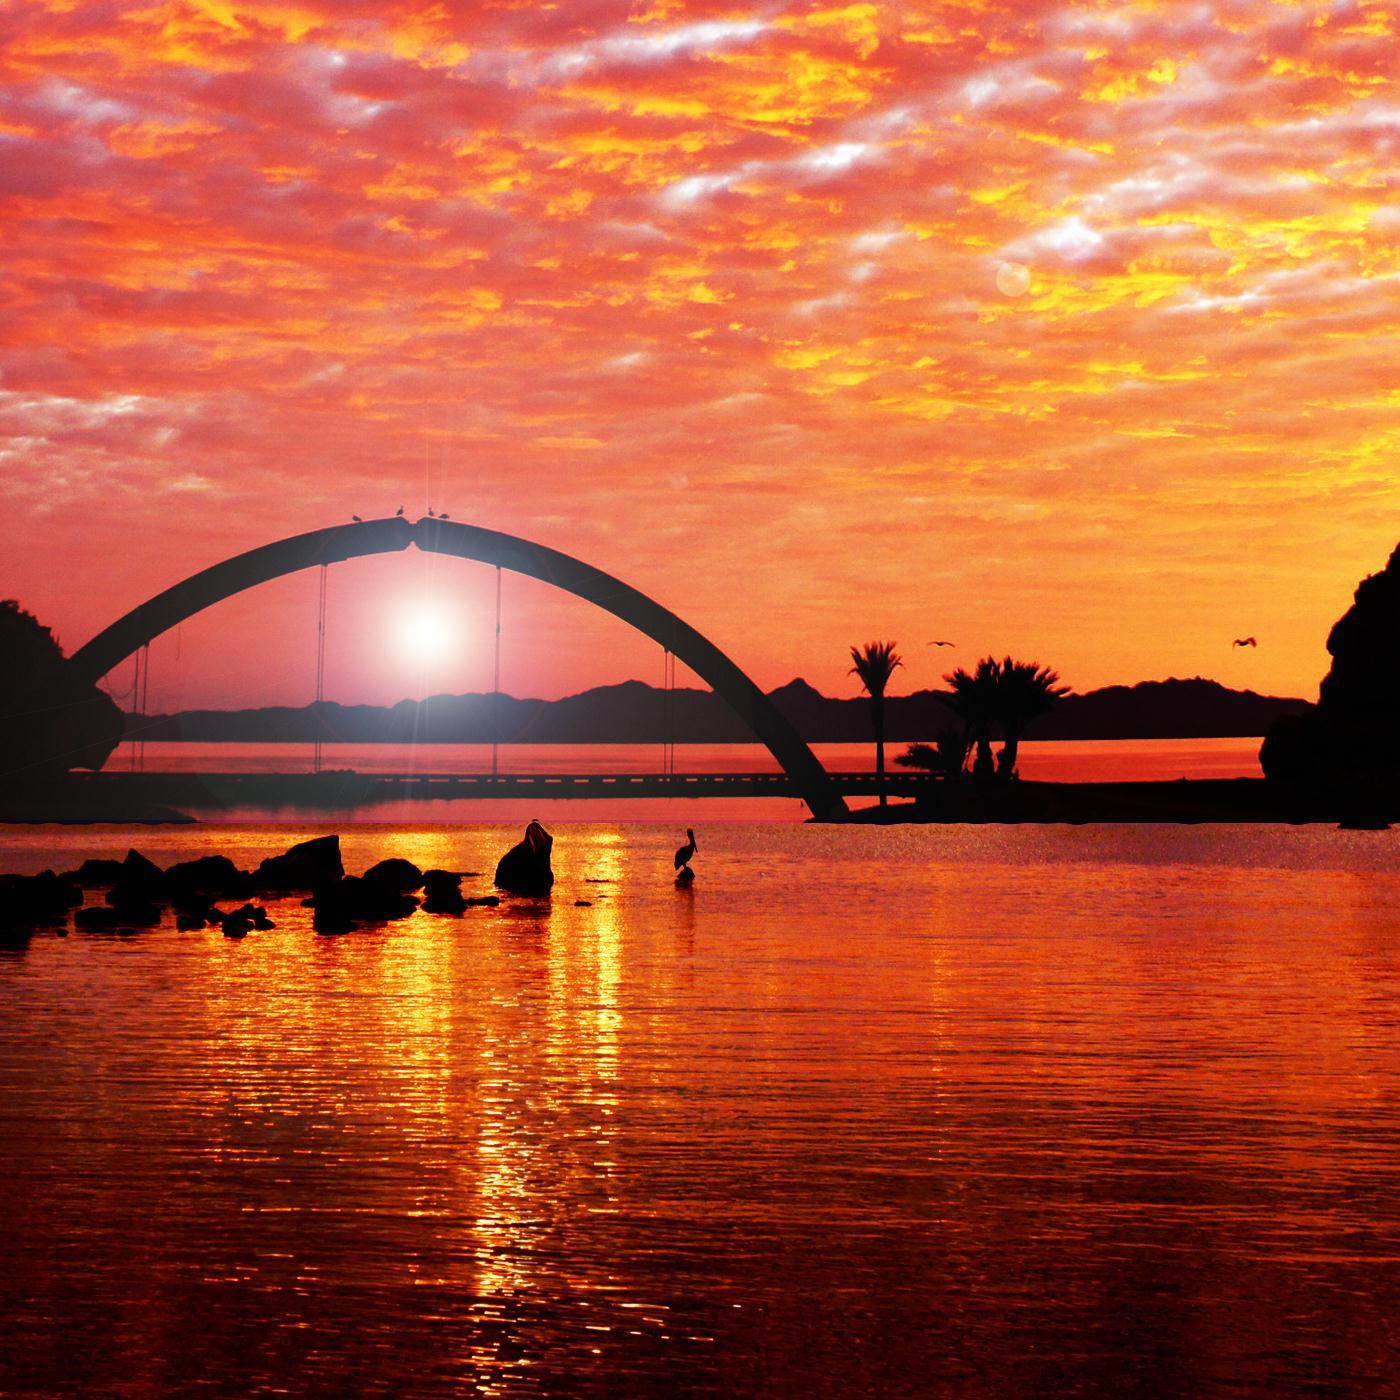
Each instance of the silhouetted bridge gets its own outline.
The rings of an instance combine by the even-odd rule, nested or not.
[[[409,548],[485,563],[503,569],[541,580],[601,608],[664,647],[668,668],[676,658],[722,697],[783,769],[782,774],[685,775],[524,775],[358,776],[376,795],[517,796],[779,795],[785,792],[802,799],[819,819],[846,815],[844,791],[868,791],[830,775],[788,719],[731,658],[673,612],[621,580],[574,557],[516,536],[431,516],[415,521],[397,517],[328,527],[249,550],[196,573],[133,608],[77,650],[69,662],[75,675],[96,682],[128,657],[138,655],[137,702],[145,713],[140,661],[153,639],[204,609],[258,585],[305,569],[321,568],[321,619],[318,638],[317,697],[320,701],[324,654],[325,569],[352,558],[405,551]],[[204,783],[251,796],[271,775],[204,775]],[[142,774],[153,783],[180,775]],[[412,782],[412,795],[392,787]]]
[[[331,770],[318,773],[272,773],[108,772],[70,775],[79,789],[120,789],[125,795],[149,801],[198,805],[212,800],[222,806],[257,805],[341,806],[393,800],[664,798],[678,799],[776,797],[804,798],[802,790],[786,772],[717,773],[457,774],[384,774]],[[830,772],[829,780],[842,797],[875,796],[880,790],[875,772]],[[928,788],[928,774],[898,772],[885,775],[885,790],[891,795],[911,796]]]

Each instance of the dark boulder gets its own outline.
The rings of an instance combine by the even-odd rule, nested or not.
[[[120,911],[133,911],[130,922],[144,927],[159,921],[158,909],[154,920],[148,917],[150,910],[166,898],[166,885],[164,872],[142,854],[132,849],[123,861],[118,875],[106,894],[107,903]]]
[[[80,886],[69,877],[56,875],[52,870],[46,870],[36,875],[27,877],[16,875],[0,876],[0,936],[26,935],[39,927],[54,927],[66,924],[69,911],[83,904],[83,892]]]
[[[152,900],[147,899],[138,893],[130,893],[115,889],[108,896],[112,911],[120,923],[126,924],[136,927],[153,927],[159,924],[162,918],[162,907]],[[112,894],[118,894],[119,898],[113,899]]]
[[[225,913],[213,911],[226,937],[241,938],[254,928],[263,931],[275,928],[275,923],[268,918],[266,909],[259,905],[246,903],[239,908]]]
[[[410,861],[396,857],[382,860],[364,872],[363,879],[381,889],[392,888],[403,894],[416,892],[424,886],[424,873]]]
[[[160,888],[164,882],[164,873],[160,867],[132,847],[128,852],[122,863],[119,879],[126,884],[151,888]]]
[[[418,907],[417,899],[398,890],[394,878],[372,880],[367,877],[342,876],[339,880],[324,882],[315,892],[313,926],[321,932],[345,932],[357,922],[382,922],[410,916]]]
[[[253,892],[253,876],[247,872],[242,871],[226,856],[213,855],[174,864],[165,873],[165,882],[172,899],[177,902],[196,896],[203,896],[213,899],[245,898]]]
[[[123,871],[123,862],[112,859],[91,858],[84,861],[73,874],[73,878],[81,885],[86,888],[111,885],[121,878]]]
[[[76,929],[89,932],[109,932],[115,930],[121,921],[116,911],[110,907],[98,906],[90,906],[76,911],[73,921]]]
[[[344,871],[338,835],[329,835],[296,844],[283,854],[263,860],[254,875],[254,886],[260,892],[314,892],[320,887],[342,878]]]
[[[551,863],[552,837],[537,821],[531,821],[527,827],[523,839],[502,857],[496,870],[494,884],[510,893],[525,895],[547,895],[555,882]]]
[[[425,872],[423,878],[424,898],[422,906],[425,912],[455,915],[463,912],[467,904],[460,891],[461,874],[434,869]]]

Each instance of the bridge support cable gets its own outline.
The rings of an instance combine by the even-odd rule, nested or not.
[[[494,653],[492,708],[492,777],[498,776],[498,767],[501,707],[501,626],[502,602],[502,568],[498,564],[495,568],[496,580],[495,603]]]
[[[322,739],[325,661],[328,566],[323,563],[319,568],[316,646],[315,706],[313,721],[314,747],[313,758],[313,772],[318,773],[322,770]]]
[[[137,736],[133,749],[133,759],[137,771],[144,772],[145,758],[145,731],[147,719],[149,684],[149,642],[141,646],[137,654],[135,688],[135,703],[138,720]]]
[[[662,774],[666,773],[668,748],[667,739],[667,731],[665,721],[665,693],[667,689],[670,669],[670,651],[663,646],[662,700],[661,763]]]
[[[669,777],[675,773],[675,690],[676,656],[669,648],[664,652],[665,662],[664,684],[665,692],[665,736],[663,744],[663,773]]]
[[[128,755],[128,771],[136,771],[136,754],[139,735],[139,701],[142,649],[138,648],[133,655],[134,662],[132,680],[129,692],[125,692],[121,702],[131,724]]]

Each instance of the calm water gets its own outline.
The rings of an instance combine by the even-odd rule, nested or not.
[[[271,906],[279,928],[238,942],[165,928],[125,938],[43,936],[0,959],[0,1360],[5,1394],[555,1394],[1080,1395],[1395,1394],[1400,1349],[1400,834],[1283,827],[831,828],[747,825],[702,827],[694,890],[674,889],[666,828],[582,823],[557,833],[555,897],[318,938],[295,900]],[[488,872],[513,829],[354,827],[343,842],[352,869],[386,854]],[[142,831],[133,838],[160,861],[218,850],[248,863],[310,828]],[[128,832],[18,829],[1,836],[4,867],[32,869],[123,850]]]

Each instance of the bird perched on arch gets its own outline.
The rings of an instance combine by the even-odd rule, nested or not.
[[[396,511],[395,514],[396,517],[403,517],[405,512],[404,511],[404,506],[401,505]]]
[[[1250,636],[1248,637],[1235,639],[1232,644],[1233,647],[1249,647],[1254,648],[1258,645],[1256,637]]]
[[[357,523],[363,523],[363,519],[356,514],[352,514],[352,522]]]
[[[687,829],[687,843],[676,850],[674,857],[674,865],[677,872],[677,880],[683,883],[689,883],[694,877],[694,873],[690,868],[689,863],[697,851],[697,845],[693,829]]]

